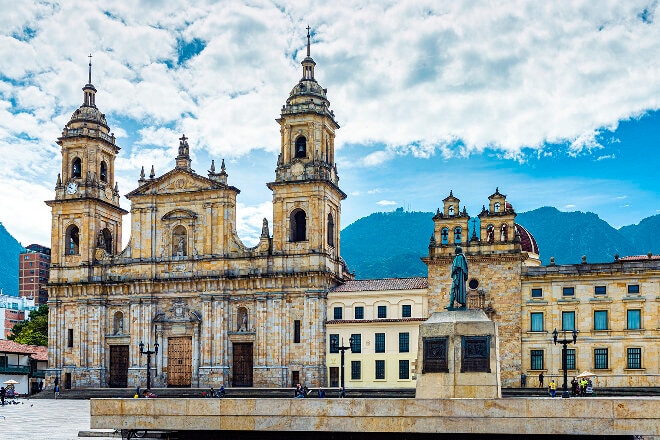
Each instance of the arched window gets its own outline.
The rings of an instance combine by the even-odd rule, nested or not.
[[[66,231],[66,242],[65,247],[66,245],[65,253],[68,255],[75,255],[79,254],[79,243],[80,245],[79,228],[75,225],[70,225]]]
[[[501,229],[501,234],[500,241],[503,242],[509,241],[508,240],[508,228],[506,224],[502,224]]]
[[[487,226],[486,235],[486,241],[489,243],[493,243],[494,241],[494,227],[492,224]]]
[[[113,322],[113,328],[114,334],[122,334],[123,332],[124,325],[123,321],[123,314],[121,311],[117,311],[114,315]]]
[[[453,216],[455,212],[454,206],[452,205],[450,205],[448,209],[448,214],[451,216]]]
[[[179,225],[174,228],[172,235],[172,256],[176,257],[180,257],[187,256],[187,232],[185,226]]]
[[[328,245],[334,247],[334,230],[335,228],[334,221],[333,217],[331,213],[328,214],[327,227],[327,237]]]
[[[98,238],[97,247],[102,248],[109,254],[112,254],[112,234],[108,228],[105,228],[99,232]]]
[[[295,157],[298,158],[303,158],[307,157],[306,146],[306,138],[303,136],[301,136],[296,139],[295,148]]]
[[[107,165],[105,161],[103,161],[101,162],[100,171],[100,180],[107,183]]]
[[[82,163],[80,158],[75,158],[72,163],[72,177],[75,178],[80,178],[82,173]]]
[[[457,243],[461,243],[462,241],[462,228],[460,227],[456,227],[454,230],[454,242]]]
[[[306,216],[305,212],[301,209],[296,209],[291,213],[290,220],[290,241],[294,242],[305,241],[306,239]]]
[[[500,212],[500,206],[501,206],[499,202],[496,202],[494,205],[494,212],[496,213]]]
[[[248,325],[248,312],[246,308],[244,307],[239,307],[237,310],[237,331],[242,332],[247,332],[249,328]]]
[[[449,235],[447,226],[441,230],[441,244],[446,245],[448,244],[448,235]]]

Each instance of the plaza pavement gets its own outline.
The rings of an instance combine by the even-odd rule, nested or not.
[[[78,440],[78,431],[90,431],[90,405],[89,400],[17,399],[18,405],[11,405],[0,406],[0,438],[19,440],[27,439],[34,440],[48,439],[57,440]]]

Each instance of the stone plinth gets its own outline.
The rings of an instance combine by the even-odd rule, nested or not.
[[[427,321],[420,325],[419,335],[416,397],[424,399],[435,398],[501,398],[499,356],[499,344],[496,324],[488,318],[482,310],[456,310],[452,311],[434,313]]]

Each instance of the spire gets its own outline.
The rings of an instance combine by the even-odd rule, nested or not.
[[[310,46],[311,46],[310,39],[310,27],[308,24],[307,29],[307,57],[311,57]],[[90,61],[90,65],[91,66],[91,63]],[[91,79],[90,82],[91,84]],[[92,68],[90,67],[90,69]]]
[[[95,93],[97,92],[96,88],[92,85],[91,78],[91,73],[92,65],[91,60],[92,56],[90,53],[89,58],[88,83],[82,89],[84,93],[84,99],[83,106],[88,107],[92,107],[96,108],[95,101]]]
[[[302,62],[303,70],[303,75],[302,80],[310,80],[314,81],[314,67],[316,63],[314,61],[311,57],[311,43],[310,28],[308,25],[307,30],[307,55]]]

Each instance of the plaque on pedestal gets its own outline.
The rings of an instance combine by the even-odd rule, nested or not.
[[[426,321],[420,325],[418,351],[417,380],[416,398],[501,398],[499,358],[499,347],[496,324],[486,316],[482,310],[464,309],[435,313]]]

